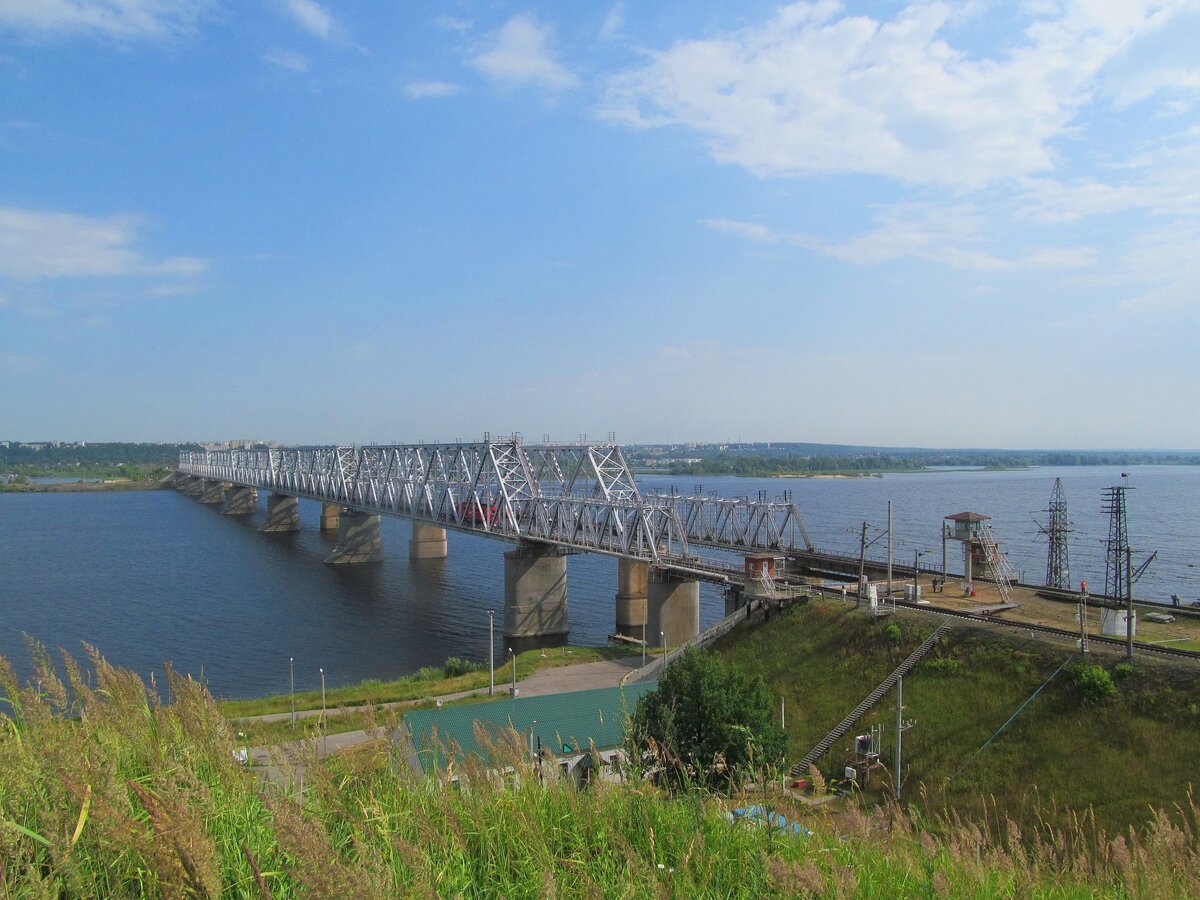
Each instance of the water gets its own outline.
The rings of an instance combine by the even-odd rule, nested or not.
[[[318,504],[301,500],[302,532],[278,535],[255,532],[264,512],[234,519],[172,491],[102,493],[0,495],[0,652],[30,676],[21,632],[78,654],[82,640],[97,646],[111,661],[147,675],[168,659],[181,671],[204,675],[216,695],[247,696],[288,690],[288,657],[294,657],[298,689],[314,688],[323,665],[330,686],[371,677],[389,678],[456,656],[487,660],[489,608],[497,610],[497,652],[502,654],[503,542],[451,532],[448,560],[410,562],[407,557],[408,522],[385,518],[381,524],[387,559],[378,565],[324,566],[334,541],[317,530]],[[882,533],[889,498],[893,503],[896,560],[911,560],[914,549],[929,551],[925,564],[940,560],[940,522],[944,515],[969,510],[991,515],[996,539],[1028,581],[1041,581],[1045,571],[1045,541],[1036,531],[1056,476],[1062,476],[1075,529],[1070,546],[1072,578],[1102,589],[1107,518],[1101,513],[1101,489],[1120,482],[1120,470],[1107,466],[998,472],[946,471],[853,479],[700,479],[704,489],[729,496],[791,491],[815,543],[821,548],[857,554],[861,521],[870,522],[869,540]],[[1137,584],[1137,596],[1165,601],[1176,592],[1187,602],[1200,596],[1200,467],[1134,467],[1129,482],[1129,533],[1136,563],[1156,548],[1160,555]],[[616,560],[581,554],[568,559],[571,643],[602,644],[613,626]],[[724,605],[716,587],[705,586],[701,593],[703,627],[721,617]],[[643,490],[692,489],[697,479],[641,476]],[[882,537],[869,552],[882,555]]]

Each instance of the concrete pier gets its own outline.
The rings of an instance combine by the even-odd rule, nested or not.
[[[647,619],[647,642],[653,646],[664,646],[670,649],[699,634],[700,617],[699,608],[699,580],[683,580],[664,571],[656,570],[650,576],[648,586]]]
[[[267,498],[267,521],[258,529],[262,532],[294,532],[300,529],[298,498],[284,494],[272,493]]]
[[[221,512],[226,515],[244,515],[252,513],[256,509],[258,496],[256,488],[232,485],[226,489],[222,504]]]
[[[533,543],[520,543],[517,548],[504,554],[504,625],[503,632],[505,639],[535,638],[567,634],[569,630],[567,594],[567,556],[554,547]]]
[[[645,631],[647,643],[652,643],[648,635],[647,618],[647,606],[649,567],[647,563],[622,557],[618,561],[615,631],[621,635],[642,640]]]
[[[448,556],[446,530],[438,526],[420,522],[413,520],[412,525],[412,534],[409,544],[409,553],[410,559],[442,559]]]
[[[342,508],[339,503],[323,502],[321,510],[320,527],[320,531],[335,531],[339,530],[339,521]]]
[[[223,482],[206,480],[199,495],[199,501],[204,504],[214,505],[223,503],[224,495],[227,485]]]
[[[324,561],[329,564],[353,564],[382,561],[383,557],[383,550],[380,532],[380,515],[342,509],[339,516],[338,533],[338,542],[334,550]]]

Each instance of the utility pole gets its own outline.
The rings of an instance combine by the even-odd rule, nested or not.
[[[856,607],[860,607],[864,591],[865,558],[866,542],[866,535],[868,523],[864,521],[861,528],[860,553]]]
[[[893,588],[893,575],[892,568],[893,554],[892,531],[892,501],[888,499],[887,508],[887,587],[888,597],[894,601]]]
[[[896,702],[896,733],[895,760],[893,780],[893,794],[896,801],[900,801],[901,781],[902,743],[904,732],[910,729],[916,724],[913,719],[903,720],[903,678],[899,677],[897,681]]]
[[[1126,582],[1126,601],[1127,623],[1126,645],[1127,659],[1133,660],[1133,637],[1134,619],[1132,586],[1133,582],[1131,557],[1132,551],[1127,542],[1125,548]]]
[[[1080,633],[1079,644],[1081,653],[1088,653],[1089,649],[1087,639],[1086,627],[1087,601],[1088,595],[1085,582],[1081,582],[1081,588],[1079,609]]]

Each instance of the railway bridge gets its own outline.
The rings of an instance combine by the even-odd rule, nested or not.
[[[792,553],[814,549],[790,495],[776,500],[641,492],[620,445],[613,443],[523,443],[518,436],[496,439],[487,434],[481,442],[364,446],[326,446],[180,452],[176,488],[233,516],[256,511],[260,492],[267,492],[265,532],[299,530],[299,497],[321,502],[320,528],[338,532],[338,542],[326,563],[355,564],[381,560],[383,553],[379,524],[382,514],[411,520],[410,559],[446,558],[448,529],[493,538],[515,545],[504,554],[504,636],[509,640],[553,638],[567,633],[567,557],[575,552],[600,553],[618,558],[615,623],[618,634],[673,646],[699,633],[699,582],[723,583],[734,606],[748,593],[773,592],[777,566]]]

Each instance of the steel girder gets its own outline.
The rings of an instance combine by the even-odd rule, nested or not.
[[[649,503],[672,506],[683,525],[689,541],[697,545],[742,551],[787,551],[795,548],[794,532],[798,531],[807,550],[813,550],[812,541],[795,506],[788,497],[781,501],[753,500],[746,498],[725,498],[713,496],[666,494],[649,494],[646,498]]]
[[[798,529],[810,551],[813,545],[792,502],[656,494],[642,495],[620,445],[613,444],[525,444],[514,438],[470,443],[343,447],[339,446],[181,452],[180,472],[340,504],[356,509],[406,517],[446,527],[508,539],[543,541],[573,549],[628,557],[675,568],[702,565],[689,549],[691,543],[737,552],[792,550],[792,533]],[[703,567],[730,568],[714,561]]]

